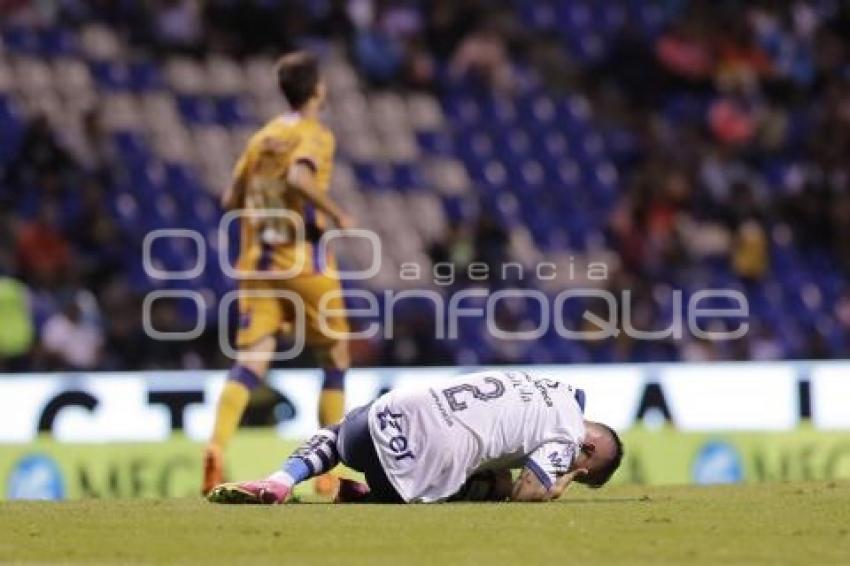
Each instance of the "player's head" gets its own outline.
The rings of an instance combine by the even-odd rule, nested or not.
[[[308,104],[313,103],[320,107],[323,102],[326,94],[325,85],[320,75],[318,59],[311,53],[304,51],[298,51],[282,56],[278,61],[276,66],[279,88],[293,111],[299,111],[305,108]]]
[[[576,477],[576,481],[586,484],[591,487],[600,487],[608,481],[620,465],[624,452],[622,443],[616,431],[604,424],[590,421],[585,421],[586,432],[585,439],[581,447],[581,451],[574,464],[574,468],[582,468],[587,470],[587,474]]]

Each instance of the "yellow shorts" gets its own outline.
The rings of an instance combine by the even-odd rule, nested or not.
[[[313,347],[332,346],[348,331],[348,324],[344,312],[344,301],[340,293],[341,287],[338,279],[321,274],[308,274],[285,280],[245,280],[240,283],[238,302],[239,319],[236,341],[237,348],[249,347],[265,337],[282,333],[305,333],[305,345]],[[299,328],[296,310],[303,310],[303,327]],[[323,297],[330,293],[329,297],[323,301]]]

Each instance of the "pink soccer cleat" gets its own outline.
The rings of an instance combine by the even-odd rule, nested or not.
[[[209,502],[224,504],[248,504],[271,505],[284,503],[292,490],[285,484],[268,480],[221,484],[212,489],[207,497]]]

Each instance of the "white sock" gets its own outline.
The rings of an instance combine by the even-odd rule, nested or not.
[[[295,482],[293,478],[287,473],[284,471],[280,470],[273,473],[266,478],[269,482],[270,481],[283,484],[291,488]]]

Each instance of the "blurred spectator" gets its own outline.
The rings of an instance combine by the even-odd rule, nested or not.
[[[73,238],[77,253],[75,266],[90,288],[98,289],[120,272],[123,266],[122,259],[129,244],[122,235],[119,229],[106,207],[105,191],[95,179],[91,179],[81,187],[79,212],[71,222],[72,227],[69,231]]]
[[[351,358],[352,367],[371,367],[382,364],[381,356],[382,338],[380,331],[376,336],[367,338],[361,337],[352,338],[349,342],[349,347]],[[362,332],[366,329],[367,323],[363,321],[355,320],[349,322],[353,332]]]
[[[439,60],[447,60],[455,51],[459,44],[473,29],[481,20],[487,8],[486,0],[434,0],[431,4],[427,17],[428,21],[426,34],[428,46]]]
[[[71,250],[68,242],[59,229],[60,212],[56,203],[51,200],[47,200],[42,203],[37,216],[33,221],[23,223],[18,232],[17,245],[17,258],[19,269],[25,279],[37,285],[51,288],[60,284],[62,277],[66,275],[71,263]]]
[[[516,83],[504,35],[492,24],[488,24],[469,34],[463,39],[452,57],[450,65],[450,74],[457,79],[471,77],[479,80],[484,84],[503,94],[509,94],[515,89]]]
[[[715,65],[715,59],[704,33],[701,23],[694,20],[687,20],[685,23],[673,26],[673,28],[658,39],[655,48],[656,55],[663,67],[673,74],[694,81],[707,80],[713,72]]]
[[[15,263],[16,259],[15,255],[16,239],[15,233],[16,225],[11,215],[0,212],[0,276],[11,274],[16,270]],[[3,202],[0,198],[0,206],[3,206]]]
[[[681,354],[681,360],[687,362],[703,363],[708,362],[717,361],[720,357],[715,343],[709,340],[700,338],[691,338],[686,341]]]
[[[59,143],[51,128],[47,118],[39,115],[30,121],[26,129],[17,152],[17,157],[8,167],[4,180],[7,185],[21,190],[34,185],[44,176],[59,176],[69,173],[73,166],[73,160],[70,154]]]
[[[29,310],[29,302],[27,288],[20,282],[7,277],[0,277],[0,319],[2,323],[0,327],[0,372],[5,368],[10,371],[16,369],[16,362],[29,351],[33,344],[34,334],[33,322]]]
[[[734,89],[746,92],[753,90],[759,82],[771,75],[772,67],[770,60],[754,40],[749,26],[745,19],[734,14],[715,30],[719,37],[717,49],[717,66],[715,72],[715,79],[720,90],[725,91]]]
[[[501,281],[502,265],[506,263],[509,259],[508,251],[509,237],[504,228],[489,215],[485,213],[479,216],[474,237],[475,255],[473,260],[487,265],[490,276],[490,281],[500,285],[504,285],[509,282]]]
[[[784,356],[784,350],[776,334],[769,325],[758,325],[755,329],[751,330],[752,336],[750,340],[750,346],[747,355],[747,359],[762,361],[769,361],[782,359]]]
[[[846,331],[850,331],[850,285],[844,289],[835,305],[834,314],[839,325]]]
[[[444,340],[436,339],[434,315],[418,308],[402,316],[397,317],[391,337],[384,343],[383,364],[397,366],[413,366],[450,364],[454,361]]]
[[[354,54],[361,70],[367,79],[378,85],[385,85],[397,78],[401,71],[404,60],[404,54],[401,46],[382,30],[376,27],[369,27],[358,32],[354,40]]]
[[[474,237],[468,225],[462,222],[451,222],[445,235],[441,240],[433,242],[429,248],[428,253],[433,264],[445,264],[451,266],[453,271],[462,281],[466,281],[468,265],[476,258],[476,245]]]
[[[48,359],[49,368],[84,370],[97,368],[100,364],[104,337],[99,321],[100,315],[94,295],[86,291],[79,290],[66,297],[60,311],[51,316],[44,325],[41,331],[41,342]]]
[[[709,124],[712,132],[719,141],[732,145],[739,145],[751,142],[756,135],[757,122],[756,109],[746,100],[727,97],[716,100],[712,105],[709,112]]]
[[[157,361],[148,359],[147,345],[149,340],[142,329],[142,317],[141,302],[123,279],[115,279],[107,284],[101,291],[102,311],[109,314],[104,320],[106,332],[104,354],[104,364],[106,368],[117,369],[128,367],[140,369],[146,368]]]
[[[762,227],[754,220],[750,219],[742,223],[738,228],[735,241],[732,259],[734,270],[738,276],[745,280],[752,281],[760,280],[767,270],[769,261],[767,237]]]
[[[500,301],[495,311],[494,319],[490,324],[494,327],[486,332],[485,339],[490,353],[487,359],[479,360],[479,363],[496,364],[517,364],[527,361],[527,352],[533,346],[533,342],[529,340],[521,340],[505,337],[505,333],[510,336],[516,333],[526,332],[533,329],[533,324],[522,316],[522,308],[520,304],[516,304],[509,301]]]
[[[168,50],[186,51],[190,52],[200,47],[202,39],[202,33],[201,8],[198,0],[157,0],[154,5],[154,32],[157,43],[162,47]]]
[[[353,50],[354,59],[367,79],[374,84],[385,85],[395,80],[406,78],[410,83],[424,86],[429,83],[433,75],[432,61],[423,47],[421,37],[423,26],[423,18],[420,10],[413,5],[405,2],[375,2],[368,0],[353,0],[348,4],[351,21],[354,27]]]

